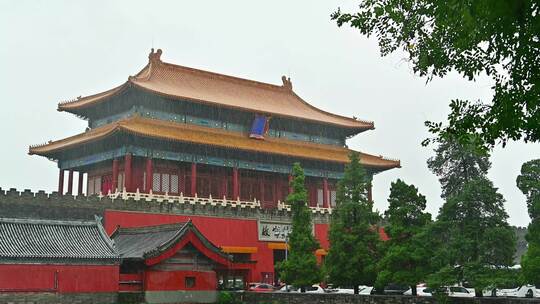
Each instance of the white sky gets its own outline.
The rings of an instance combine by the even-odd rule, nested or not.
[[[489,80],[466,82],[455,74],[426,84],[425,80],[414,75],[400,53],[386,58],[380,57],[375,39],[367,39],[351,28],[339,28],[328,17],[338,7],[355,9],[357,1],[190,1],[80,1],[12,1],[2,0],[0,5],[0,126],[3,136],[0,162],[0,187],[52,191],[57,190],[57,165],[42,157],[27,155],[28,146],[76,134],[84,130],[86,123],[73,115],[55,111],[59,101],[100,92],[122,83],[145,66],[150,47],[162,48],[164,61],[270,83],[281,84],[280,75],[290,75],[295,92],[315,106],[339,114],[375,121],[376,130],[365,132],[347,142],[351,148],[379,155],[401,159],[403,168],[377,174],[374,184],[374,199],[379,210],[386,210],[390,182],[400,178],[417,186],[428,199],[428,211],[435,215],[442,203],[438,179],[427,170],[426,159],[432,155],[432,149],[421,147],[420,142],[429,135],[423,124],[425,120],[441,121],[447,117],[449,101],[454,98],[485,99],[491,95]],[[540,156],[540,145],[518,142],[494,150],[490,176],[507,200],[506,207],[513,225],[525,226],[529,221],[524,197],[514,184],[523,162]]]

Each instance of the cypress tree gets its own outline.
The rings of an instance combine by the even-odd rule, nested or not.
[[[307,192],[305,186],[305,178],[303,170],[299,163],[295,163],[292,172],[293,177],[291,183],[292,191],[285,200],[291,206],[292,218],[292,231],[288,237],[289,252],[287,260],[280,264],[280,269],[283,280],[289,284],[301,288],[301,292],[305,292],[305,287],[321,281],[321,273],[316,261],[315,251],[320,247],[313,235],[311,212],[307,204]]]
[[[419,193],[417,188],[399,179],[391,184],[390,195],[388,200],[389,204],[389,208],[385,213],[388,224],[386,230],[390,238],[385,244],[386,249],[385,253],[378,266],[379,270],[377,280],[377,284],[382,286],[392,283],[400,284],[410,286],[412,290],[412,295],[416,295],[416,285],[425,279],[430,270],[429,260],[431,257],[431,243],[426,234],[426,226],[431,222],[431,214],[423,212],[426,206],[426,197]]]
[[[511,266],[515,249],[515,235],[507,221],[508,216],[504,208],[504,199],[487,177],[487,171],[491,165],[487,151],[483,149],[478,149],[473,136],[469,141],[464,143],[449,139],[441,140],[441,145],[436,149],[437,155],[428,162],[430,169],[439,176],[442,186],[442,197],[447,199],[440,209],[436,222],[430,227],[433,241],[432,245],[437,248],[432,262],[438,270],[427,279],[431,286],[468,283],[474,286],[477,296],[481,296],[484,288],[496,285],[499,280],[500,269]]]
[[[380,217],[372,210],[373,204],[367,197],[367,193],[370,182],[361,164],[357,153],[351,153],[350,162],[345,169],[344,176],[338,183],[336,199],[336,207],[333,209],[329,231],[329,237],[330,245],[329,252],[325,260],[325,268],[329,281],[338,286],[353,286],[356,295],[359,291],[359,285],[374,285],[377,276],[376,267],[379,254],[379,246],[380,240],[377,227]]]

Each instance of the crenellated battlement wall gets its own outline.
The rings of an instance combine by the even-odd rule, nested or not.
[[[268,209],[262,208],[258,205],[252,206],[239,202],[207,199],[198,198],[166,199],[144,197],[140,198],[135,196],[125,197],[121,195],[115,196],[84,196],[60,195],[56,192],[48,193],[44,191],[31,192],[28,188],[22,191],[12,188],[8,190],[0,188],[0,217],[78,220],[86,220],[93,219],[95,215],[103,216],[105,210],[115,210],[169,214],[192,215],[237,218],[270,220],[281,221],[290,221],[292,212],[287,208],[280,208]],[[313,212],[312,216],[315,223],[328,223],[331,215],[327,212],[322,210]]]

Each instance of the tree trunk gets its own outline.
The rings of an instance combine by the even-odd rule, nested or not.
[[[483,297],[483,293],[482,290],[478,289],[475,289],[475,297]]]
[[[415,285],[411,286],[412,296],[417,296],[417,287],[418,286]]]
[[[356,285],[354,287],[354,294],[359,294],[359,287],[360,286]]]

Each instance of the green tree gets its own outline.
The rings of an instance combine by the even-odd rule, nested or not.
[[[439,139],[439,146],[435,150],[436,156],[428,160],[428,166],[439,178],[442,188],[442,197],[447,200],[440,209],[437,219],[429,228],[435,250],[432,260],[433,267],[439,271],[429,276],[428,283],[435,286],[466,282],[475,285],[477,295],[481,295],[484,288],[496,284],[500,271],[495,270],[511,265],[515,249],[515,236],[507,221],[508,216],[503,206],[504,198],[487,178],[487,172],[491,165],[487,150],[477,148],[477,137],[469,136],[467,141],[452,140],[448,138]]]
[[[367,192],[370,182],[356,152],[350,154],[350,163],[345,167],[344,177],[339,181],[336,196],[336,206],[333,210],[329,230],[329,237],[330,245],[329,252],[325,260],[325,269],[330,282],[339,286],[353,286],[356,295],[359,291],[359,285],[373,285],[376,279],[376,266],[379,255],[379,246],[380,240],[377,227],[380,217],[377,213],[373,212],[373,203],[367,198]]]
[[[536,0],[477,0],[473,1],[459,0],[365,0],[360,3],[358,12],[342,13],[339,9],[331,16],[339,25],[348,24],[368,36],[373,35],[377,37],[382,57],[399,50],[406,53],[414,72],[430,80],[434,77],[443,77],[453,70],[470,80],[475,80],[480,75],[486,75],[493,80],[493,100],[482,102],[471,102],[464,100],[453,100],[450,105],[451,111],[448,118],[449,126],[443,127],[441,123],[426,123],[432,132],[442,134],[464,136],[468,134],[479,134],[483,144],[491,146],[502,140],[503,145],[509,140],[523,139],[533,141],[540,141],[540,119],[537,114],[540,110],[540,18],[540,3]]]
[[[512,265],[515,251],[515,234],[507,222],[508,217],[503,205],[504,199],[490,181],[483,177],[480,177],[467,182],[463,187],[461,192],[448,198],[441,208],[437,219],[432,228],[432,236],[436,241],[437,249],[435,260],[440,270],[430,276],[428,282],[433,285],[463,283],[468,283],[474,285],[477,296],[481,296],[484,289],[495,284],[499,281],[497,270]]]
[[[386,243],[386,247],[385,254],[378,264],[379,273],[377,279],[378,285],[384,286],[390,283],[394,283],[411,286],[413,296],[417,295],[416,290],[416,285],[425,279],[430,270],[429,261],[431,254],[430,248],[431,244],[426,234],[426,227],[431,220],[431,214],[423,212],[426,206],[426,197],[419,193],[417,188],[399,179],[391,184],[390,195],[388,200],[389,204],[389,208],[385,213],[388,224],[386,230],[390,238]]]
[[[442,187],[442,191],[441,198],[447,198],[461,192],[466,184],[473,179],[486,176],[491,164],[487,150],[478,148],[476,137],[470,137],[469,140],[460,142],[456,140],[442,138],[438,140],[438,145],[435,151],[435,156],[428,159],[427,163],[429,168],[434,174],[438,176]]]
[[[540,159],[535,159],[522,164],[521,173],[517,178],[517,186],[525,195],[527,199],[528,212],[531,218],[531,222],[528,227],[526,238],[528,245],[527,251],[522,258],[521,262],[524,279],[529,283],[540,285]]]
[[[313,235],[311,212],[307,204],[307,192],[305,186],[305,178],[303,170],[299,163],[295,163],[292,172],[293,178],[291,182],[292,191],[285,200],[291,206],[292,216],[292,231],[289,235],[289,250],[288,259],[280,264],[280,270],[283,280],[288,283],[301,288],[302,292],[305,292],[305,287],[321,281],[321,274],[315,255],[315,251],[320,247]]]

